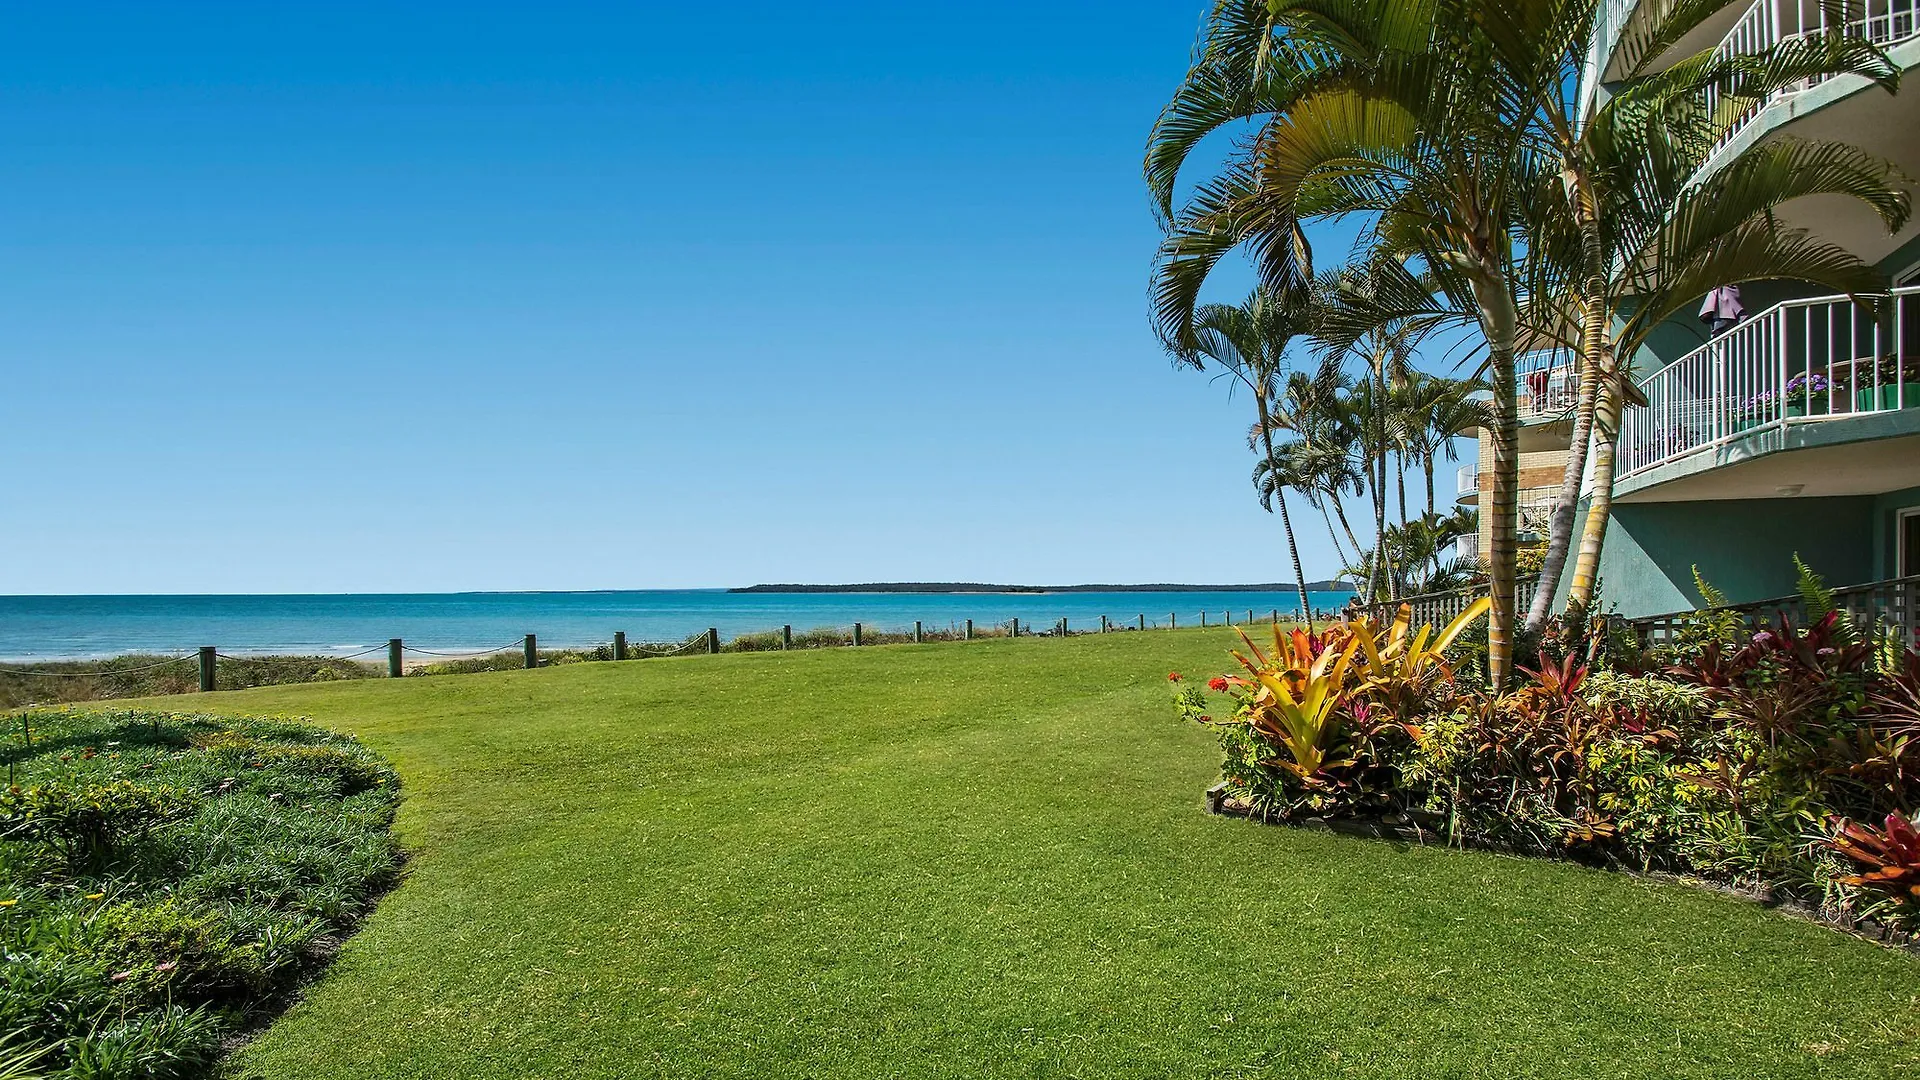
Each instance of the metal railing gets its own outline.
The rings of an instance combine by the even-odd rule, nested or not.
[[[1832,589],[1836,609],[1846,614],[1860,630],[1888,633],[1905,648],[1920,645],[1920,574]],[[1797,625],[1804,627],[1808,621],[1805,601],[1799,594],[1709,609],[1681,611],[1625,620],[1627,625],[1637,634],[1644,646],[1670,645],[1678,639],[1683,629],[1710,612],[1734,613],[1756,629],[1784,614]]]
[[[1523,397],[1521,415],[1532,418],[1551,416],[1569,412],[1578,398],[1580,369],[1577,356],[1569,349],[1547,349],[1526,353],[1516,358],[1515,366],[1520,391]]]
[[[1627,410],[1621,434],[1621,477],[1724,444],[1755,431],[1920,406],[1920,287],[1905,287],[1874,298],[1825,297],[1783,302],[1736,326],[1641,381],[1639,385],[1648,404]]]
[[[1715,59],[1758,54],[1790,39],[1835,31],[1886,46],[1920,34],[1920,0],[1845,0],[1838,13],[1820,0],[1755,0],[1714,50]],[[1764,99],[1732,96],[1719,87],[1708,88],[1707,101],[1711,114],[1721,118],[1722,133],[1714,145],[1715,152],[1729,143],[1771,102],[1823,83],[1833,76],[1811,78],[1781,90]]]

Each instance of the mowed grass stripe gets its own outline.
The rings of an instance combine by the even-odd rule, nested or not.
[[[1565,865],[1382,843],[1207,817],[1198,803],[1217,761],[1209,735],[1171,719],[1165,671],[1221,671],[1230,637],[1217,630],[689,658],[444,678],[266,688],[167,703],[240,712],[293,712],[360,736],[395,762],[408,784],[398,826],[414,857],[409,873],[310,995],[236,1060],[244,1077],[738,1077],[1905,1076],[1920,1068],[1920,964],[1913,958],[1714,894]]]

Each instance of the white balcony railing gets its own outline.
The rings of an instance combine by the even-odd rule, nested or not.
[[[1467,504],[1476,499],[1478,494],[1478,467],[1475,463],[1459,466],[1456,473],[1456,501]]]
[[[1755,0],[1715,49],[1715,58],[1758,54],[1789,39],[1834,31],[1868,40],[1885,47],[1920,34],[1920,0],[1844,0],[1836,7],[1828,0]],[[1814,78],[1782,90],[1765,100],[1727,98],[1717,86],[1709,89],[1707,96],[1712,114],[1728,113],[1723,120],[1725,127],[1715,146],[1716,151],[1734,140],[1769,102],[1825,82],[1826,78]]]
[[[1827,297],[1783,302],[1740,324],[1656,372],[1639,384],[1648,404],[1627,410],[1621,433],[1619,474],[1624,477],[1763,430],[1920,406],[1920,287],[1907,287],[1876,298]]]
[[[1577,400],[1579,385],[1579,366],[1575,354],[1569,350],[1556,348],[1532,351],[1517,357],[1515,363],[1519,391],[1523,399],[1519,414],[1523,419],[1547,417],[1569,412]]]

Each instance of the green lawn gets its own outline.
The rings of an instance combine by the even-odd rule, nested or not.
[[[1920,1076],[1920,960],[1717,895],[1564,865],[1360,840],[1208,817],[1199,806],[1216,761],[1209,735],[1171,719],[1165,671],[1223,671],[1227,638],[1217,630],[585,664],[535,672],[283,687],[163,701],[163,707],[303,714],[362,737],[397,763],[407,787],[398,827],[414,856],[409,872],[309,996],[237,1058],[240,1075],[277,1078],[698,1077]]]

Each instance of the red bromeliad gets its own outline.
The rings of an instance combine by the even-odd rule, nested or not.
[[[1882,830],[1842,818],[1837,821],[1835,835],[1826,845],[1867,868],[1863,873],[1839,879],[1842,883],[1871,889],[1888,894],[1908,904],[1920,903],[1920,834],[1911,820],[1896,813],[1887,815]]]

